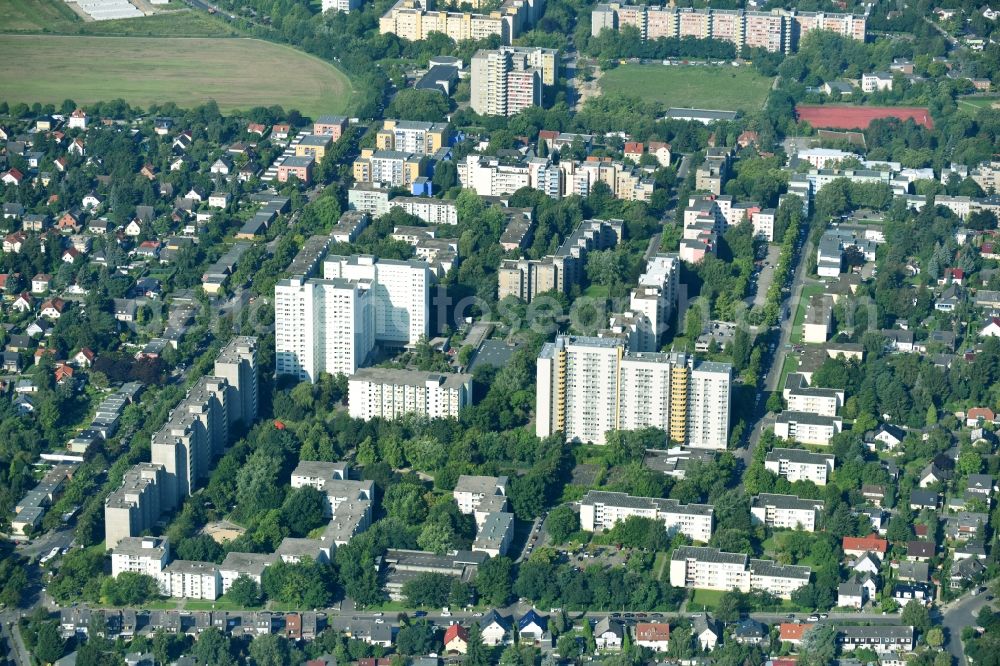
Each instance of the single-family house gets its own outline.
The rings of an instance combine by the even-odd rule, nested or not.
[[[448,627],[445,632],[443,641],[445,652],[449,654],[466,654],[468,648],[469,632],[466,628],[459,624],[453,624]]]
[[[620,650],[624,639],[626,629],[623,623],[619,620],[606,616],[599,620],[593,630],[594,638],[598,649],[611,650]]]
[[[921,511],[925,509],[936,510],[940,505],[940,494],[935,491],[918,489],[911,490],[909,506],[911,510]]]
[[[702,650],[710,651],[714,649],[718,643],[721,637],[721,631],[713,618],[704,613],[698,615],[693,619],[692,626],[693,633],[695,640]]]
[[[636,645],[648,648],[658,652],[662,652],[667,650],[669,646],[669,639],[670,631],[669,624],[662,622],[638,622],[635,627],[635,641]]]
[[[510,640],[513,627],[513,622],[511,617],[502,615],[494,609],[488,612],[480,621],[481,635],[484,645],[492,646],[496,646],[507,643]]]
[[[907,558],[914,561],[923,562],[927,562],[934,556],[936,548],[934,542],[926,541],[914,540],[907,542]]]
[[[531,609],[519,619],[517,624],[520,641],[523,642],[542,644],[547,637],[551,644],[551,636],[548,632],[548,618],[537,613],[534,609]]]
[[[863,606],[866,600],[866,590],[859,582],[844,582],[839,585],[838,592],[837,607],[846,607],[860,610]]]
[[[877,553],[880,557],[884,557],[888,546],[888,542],[874,534],[864,537],[843,537],[842,544],[842,548],[845,556],[852,557],[860,556],[867,552]]]
[[[60,318],[65,309],[66,305],[65,301],[58,297],[54,297],[43,302],[40,307],[40,312],[41,316],[51,319],[56,319]]]
[[[768,639],[769,635],[767,626],[758,621],[748,617],[737,623],[733,633],[733,637],[738,643],[754,645],[761,644]]]

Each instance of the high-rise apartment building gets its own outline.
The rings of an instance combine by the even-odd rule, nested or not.
[[[571,286],[580,282],[583,278],[588,252],[612,248],[621,243],[624,224],[622,220],[584,220],[559,247],[555,253],[538,260],[520,259],[503,260],[498,270],[498,298],[502,300],[505,296],[513,296],[529,303],[538,294],[555,290],[566,294]]]
[[[725,449],[728,445],[732,368],[730,364],[700,361],[681,353],[630,352],[622,339],[562,336],[544,346],[537,360],[536,433],[540,438],[561,431],[568,440],[604,444],[606,431],[657,427],[665,431],[672,441],[698,448]]]
[[[368,256],[331,256],[324,261],[324,279],[307,279],[296,275],[275,285],[275,315],[276,373],[315,382],[321,372],[350,375],[363,365],[377,342],[400,346],[413,343],[429,333],[430,268],[425,262],[381,260]]]
[[[412,414],[426,418],[457,418],[460,411],[472,401],[472,376],[467,374],[447,374],[377,368],[363,368],[349,378],[348,393],[349,414],[353,418],[368,420],[375,418],[396,419]]]
[[[126,472],[122,485],[109,495],[105,503],[106,547],[112,550],[122,538],[136,536],[154,526],[162,512],[172,510],[197,489],[208,475],[212,461],[222,455],[226,445],[236,433],[235,424],[251,425],[257,416],[258,384],[256,357],[257,340],[250,337],[236,337],[217,355],[216,372],[223,376],[202,376],[170,414],[164,426],[152,436],[150,451],[151,463],[140,463]]]
[[[474,56],[471,63],[471,105],[473,110],[482,115],[511,116],[530,106],[540,106],[542,102],[542,85],[555,85],[557,74],[558,54],[556,50],[537,47],[502,47],[496,50],[480,50]]]

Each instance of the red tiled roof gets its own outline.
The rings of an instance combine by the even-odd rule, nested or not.
[[[444,636],[444,644],[446,645],[456,638],[460,638],[463,641],[468,642],[468,630],[460,625],[456,624],[454,625],[450,625],[446,630]]]
[[[782,623],[779,626],[779,635],[780,639],[785,641],[792,640],[801,640],[805,632],[813,626],[812,624]]]
[[[844,551],[874,551],[883,554],[886,552],[888,544],[886,540],[879,538],[873,534],[866,537],[859,538],[855,537],[843,537],[842,547]]]
[[[669,624],[665,623],[636,623],[635,634],[637,640],[658,641],[668,641],[670,634]]]

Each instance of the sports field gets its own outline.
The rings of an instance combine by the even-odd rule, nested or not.
[[[0,35],[0,61],[13,64],[0,69],[0,97],[9,103],[60,103],[67,98],[81,104],[120,98],[138,106],[170,102],[187,107],[214,99],[223,111],[279,104],[287,109],[295,108],[307,115],[342,114],[350,109],[353,91],[347,76],[330,64],[286,46],[250,39],[158,38]]]
[[[668,107],[673,107],[730,110],[755,110],[761,108],[771,87],[771,80],[758,74],[748,67],[714,66],[688,66],[638,65],[631,64],[620,66],[604,73],[599,80],[603,94],[615,93],[636,96],[648,101],[657,101]]]

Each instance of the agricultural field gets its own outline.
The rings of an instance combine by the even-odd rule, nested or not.
[[[621,66],[604,73],[600,79],[601,93],[640,96],[643,100],[660,102],[666,107],[700,108],[726,110],[754,110],[762,107],[772,84],[772,80],[758,74],[748,67],[714,66],[675,66],[630,64]]]
[[[0,33],[29,34],[53,34],[125,36],[145,36],[227,37],[239,35],[232,27],[217,17],[184,8],[176,2],[166,6],[157,6],[159,13],[148,17],[96,22],[82,20],[63,0],[0,0]],[[175,4],[179,7],[171,11]]]
[[[59,103],[70,98],[80,105],[119,97],[134,105],[174,102],[182,106],[192,106],[214,99],[223,111],[279,104],[287,109],[295,108],[307,115],[342,114],[350,109],[353,90],[345,74],[331,65],[292,48],[263,41],[243,39],[160,38],[0,35],[0,57],[6,62],[17,62],[19,66],[0,69],[0,95],[9,103]]]

